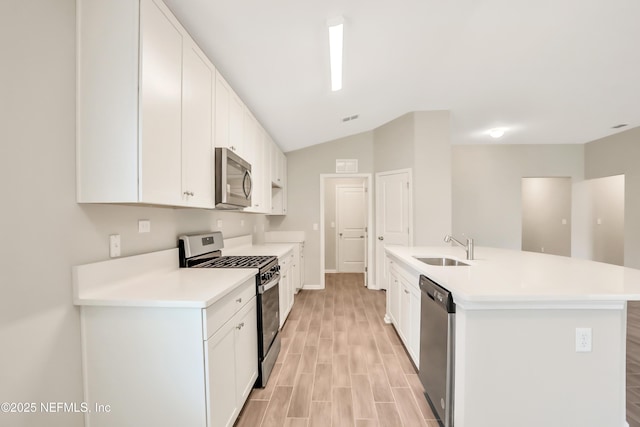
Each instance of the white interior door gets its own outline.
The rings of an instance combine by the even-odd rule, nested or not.
[[[412,243],[411,224],[411,208],[412,202],[410,186],[411,178],[411,169],[376,173],[376,286],[381,289],[387,289],[387,276],[384,249],[386,244],[407,246]]]
[[[363,187],[352,187],[338,186],[336,189],[336,207],[337,249],[338,255],[337,272],[356,272],[363,273],[365,270],[365,262],[366,252],[365,248],[366,224],[366,207],[365,192]]]

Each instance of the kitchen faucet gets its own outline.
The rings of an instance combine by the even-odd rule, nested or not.
[[[466,245],[454,238],[450,235],[446,235],[444,239],[444,241],[448,243],[452,241],[456,244],[464,248],[466,252],[466,259],[469,260],[473,260],[474,258],[474,243],[473,239],[467,238],[467,243]]]

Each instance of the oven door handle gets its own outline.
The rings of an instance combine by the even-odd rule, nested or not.
[[[279,280],[279,275],[276,275],[272,280],[265,284],[261,285],[258,286],[258,294],[263,294],[278,284]]]

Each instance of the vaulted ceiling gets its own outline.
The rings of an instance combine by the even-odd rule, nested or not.
[[[284,151],[291,151],[375,128],[407,112],[422,110],[451,110],[453,144],[493,143],[526,144],[583,143],[640,125],[640,2],[636,0],[319,0],[164,0]],[[327,20],[341,14],[344,18],[344,88],[339,92],[330,91]],[[485,131],[497,127],[506,127],[505,137],[494,141]],[[358,119],[344,122],[343,117],[357,115]],[[620,129],[611,128],[621,123],[629,125]]]

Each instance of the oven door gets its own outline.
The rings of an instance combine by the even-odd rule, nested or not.
[[[259,334],[262,334],[259,338],[259,356],[262,361],[265,358],[278,331],[279,325],[279,275],[275,275],[268,283],[258,286],[259,324]]]

